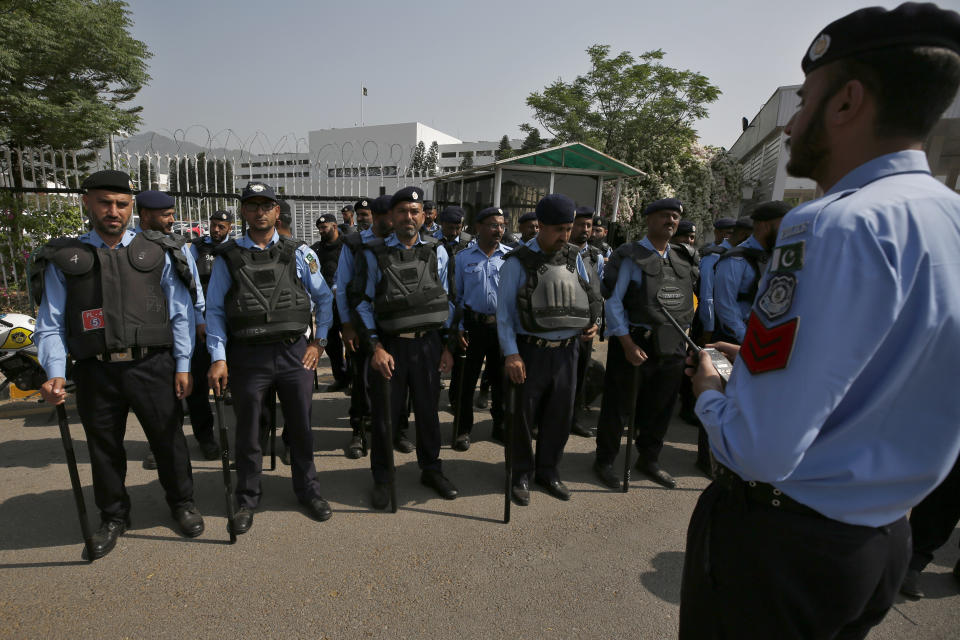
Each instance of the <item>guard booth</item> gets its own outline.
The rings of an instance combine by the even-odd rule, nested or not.
[[[435,181],[434,198],[441,210],[446,206],[459,205],[466,211],[465,226],[472,225],[476,213],[489,206],[497,206],[503,209],[508,219],[508,228],[515,230],[519,216],[534,209],[538,201],[547,194],[558,193],[567,195],[579,206],[593,206],[598,213],[601,209],[604,181],[616,181],[612,220],[616,221],[622,178],[646,175],[639,170],[581,143],[573,142],[543,150],[499,160],[490,164],[474,167],[430,179]]]

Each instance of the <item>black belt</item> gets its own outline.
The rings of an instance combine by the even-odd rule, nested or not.
[[[791,498],[772,485],[756,481],[745,481],[727,467],[717,463],[715,471],[716,482],[729,491],[743,491],[743,495],[750,501],[783,510],[804,515],[826,518],[823,514]]]
[[[464,319],[466,323],[485,325],[492,325],[496,324],[496,314],[485,314],[479,313],[465,307],[464,312]]]
[[[559,340],[549,340],[537,337],[537,336],[526,334],[517,334],[517,341],[533,345],[542,348],[561,348],[566,347],[574,343],[578,340],[577,336]]]
[[[170,351],[170,347],[132,347],[126,349],[109,351],[109,352],[92,356],[96,359],[103,362],[129,362],[139,360],[151,354]]]

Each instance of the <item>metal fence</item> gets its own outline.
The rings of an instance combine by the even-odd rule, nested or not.
[[[0,278],[4,287],[25,287],[26,260],[32,248],[56,236],[82,233],[85,229],[80,208],[81,183],[92,172],[111,167],[128,172],[136,190],[157,189],[175,196],[175,231],[188,235],[192,231],[205,234],[210,213],[223,208],[237,215],[238,195],[247,181],[261,181],[275,188],[279,197],[291,204],[294,236],[310,244],[320,239],[314,222],[320,214],[333,212],[339,216],[342,207],[364,197],[374,197],[410,185],[420,186],[431,198],[433,183],[426,180],[434,173],[390,160],[375,164],[360,162],[332,161],[322,152],[252,154],[244,150],[169,154],[121,151],[108,153],[74,150],[0,148]],[[411,157],[412,150],[401,150],[399,157]],[[136,211],[130,225],[137,225]]]

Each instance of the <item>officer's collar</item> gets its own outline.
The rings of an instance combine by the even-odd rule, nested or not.
[[[137,231],[126,229],[119,243],[114,248],[124,247],[129,245],[132,240],[136,237]],[[94,240],[93,245],[99,248],[109,248],[97,231],[92,229],[86,234],[89,239]]]
[[[874,181],[893,175],[907,173],[920,173],[931,174],[925,153],[919,150],[904,150],[877,157],[857,167],[842,178],[827,191],[825,195],[829,195],[843,191],[860,188]]]
[[[407,245],[400,241],[395,231],[391,233],[385,240],[385,244],[393,246],[394,245],[399,246],[405,248],[410,248]],[[417,240],[413,246],[424,244],[426,242],[422,236],[418,232],[417,236]]]
[[[272,246],[280,241],[280,235],[275,228],[273,234],[264,249],[268,249]],[[244,233],[244,237],[251,247],[259,248],[259,246],[251,239],[249,235],[249,231]]]
[[[661,255],[661,257],[665,258],[669,255],[670,249],[670,245],[668,241],[666,248],[662,254],[654,246],[650,240],[648,236],[644,236],[644,238],[639,241],[640,245]]]

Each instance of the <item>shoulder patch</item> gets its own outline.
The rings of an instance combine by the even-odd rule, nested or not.
[[[757,301],[757,307],[768,320],[772,321],[784,315],[789,309],[792,304],[797,283],[796,278],[792,273],[778,273],[772,275],[767,284],[767,288]]]
[[[799,322],[799,317],[767,329],[754,311],[752,312],[748,320],[744,340],[740,351],[740,355],[750,373],[755,375],[785,368],[789,361],[794,345]]]
[[[770,270],[772,273],[796,271],[802,269],[804,263],[805,245],[805,241],[802,241],[794,243],[776,247],[772,253]]]
[[[308,265],[310,271],[313,275],[318,272],[318,265],[317,261],[312,252],[308,252],[305,256],[305,259]]]

